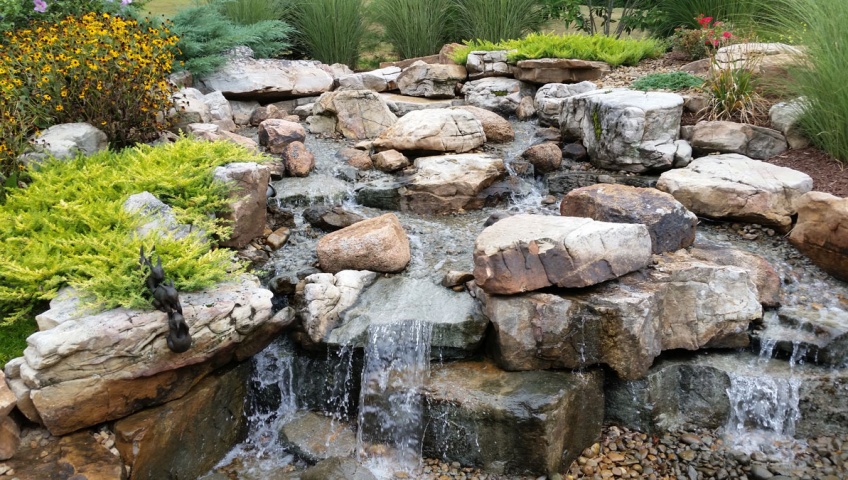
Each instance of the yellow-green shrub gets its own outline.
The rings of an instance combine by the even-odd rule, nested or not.
[[[166,272],[180,290],[195,290],[224,279],[233,268],[230,250],[214,249],[197,234],[178,240],[150,235],[139,239],[134,232],[142,220],[123,211],[122,205],[131,194],[147,191],[173,207],[178,221],[202,229],[210,236],[226,238],[231,230],[210,216],[213,212],[225,210],[228,188],[212,180],[213,167],[236,161],[263,161],[242,147],[224,142],[211,143],[182,139],[175,143],[156,146],[139,145],[119,152],[103,152],[65,162],[52,161],[31,172],[32,179],[28,188],[11,190],[5,205],[0,205],[0,324],[19,320],[36,302],[51,299],[62,285],[70,285],[90,296],[93,302],[105,308],[117,306],[136,307],[151,305],[144,297],[143,273],[138,267],[139,249],[143,244],[148,252],[153,246],[160,255]]]
[[[177,39],[165,28],[141,27],[138,22],[107,14],[90,13],[79,17],[69,16],[58,23],[32,22],[29,27],[5,33],[0,48],[0,173],[9,173],[24,144],[24,139],[34,131],[59,123],[85,121],[103,130],[115,147],[155,138],[156,132],[166,126],[167,112],[172,106],[171,89],[166,79],[172,67]]]

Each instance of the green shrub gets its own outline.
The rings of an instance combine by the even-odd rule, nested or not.
[[[180,138],[176,143],[154,146],[141,145],[118,152],[103,152],[87,157],[80,156],[72,160],[49,162],[31,173],[32,180],[28,188],[11,190],[5,205],[0,206],[0,316],[6,324],[23,318],[36,302],[52,299],[59,288],[69,284],[90,296],[93,303],[101,307],[147,307],[151,303],[144,298],[143,273],[137,266],[140,246],[149,252],[153,246],[161,256],[166,271],[179,290],[194,290],[211,285],[229,276],[233,267],[231,250],[213,248],[199,235],[190,235],[180,240],[152,233],[139,239],[134,232],[142,219],[124,212],[122,205],[131,194],[147,191],[173,207],[178,221],[203,230],[210,236],[227,237],[231,228],[209,216],[226,208],[227,187],[212,181],[213,167],[236,161],[263,161],[242,147],[226,142],[209,143]]]
[[[14,323],[8,324],[0,324],[0,366],[4,365],[11,359],[21,356],[23,351],[27,347],[26,338],[38,330],[37,324],[33,316],[29,315]]]
[[[806,49],[804,58],[799,58],[798,64],[784,78],[787,90],[795,96],[805,97],[806,109],[800,123],[807,136],[817,146],[843,162],[848,163],[848,91],[845,87],[845,67],[848,63],[848,31],[843,24],[848,16],[848,3],[843,0],[791,0],[784,2],[776,2],[774,8],[779,9],[778,14],[785,33],[801,40]]]
[[[750,123],[754,116],[764,113],[764,101],[757,92],[755,78],[749,65],[738,67],[731,67],[723,69],[712,68],[704,84],[703,89],[710,97],[710,103],[705,116],[711,120],[736,120],[746,123]]]
[[[68,17],[58,22],[33,22],[29,27],[5,33],[3,48],[0,52],[0,174],[7,176],[17,168],[16,158],[24,146],[26,138],[37,129],[42,129],[58,123],[85,121],[103,130],[113,145],[119,147],[155,138],[159,130],[166,127],[166,112],[172,107],[171,90],[166,78],[174,61],[173,50],[177,40],[166,28],[143,27],[136,22],[107,14],[90,13],[79,17]]]
[[[685,90],[690,88],[701,87],[704,83],[704,79],[685,72],[672,72],[670,73],[659,73],[647,75],[638,79],[631,84],[631,88],[639,90],[667,90],[676,91]]]
[[[285,22],[278,20],[265,20],[245,25],[236,22],[223,13],[223,2],[214,2],[209,4],[201,5],[180,11],[173,19],[173,32],[180,37],[178,45],[180,53],[178,58],[184,62],[184,68],[196,75],[202,75],[213,71],[224,63],[226,59],[224,53],[233,47],[245,45],[252,49],[256,58],[271,58],[281,55],[291,47],[290,39],[294,30]]]
[[[328,64],[343,63],[355,69],[359,57],[361,44],[366,32],[366,26],[363,16],[364,4],[363,0],[294,0],[292,22],[298,32],[298,39],[308,56]]]
[[[541,4],[539,0],[455,0],[457,4],[456,15],[457,34],[459,38],[474,40],[484,40],[496,42],[508,39],[519,38],[529,33],[538,31],[547,19],[548,11]]]
[[[385,40],[390,43],[400,58],[410,58],[424,56],[438,53],[442,46],[451,39],[451,24],[446,20],[452,17],[453,5],[453,0],[373,0],[370,6],[373,19],[383,27]]]
[[[477,50],[516,50],[508,55],[509,61],[514,62],[526,59],[551,58],[568,58],[604,61],[614,66],[621,65],[634,65],[644,58],[655,58],[663,52],[663,43],[653,39],[619,39],[598,35],[590,36],[577,34],[557,35],[532,33],[521,39],[495,43],[483,41],[465,42],[465,47],[456,49],[451,58],[458,63],[465,64],[469,52]]]

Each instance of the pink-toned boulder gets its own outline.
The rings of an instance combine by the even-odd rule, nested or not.
[[[313,154],[307,150],[304,144],[299,141],[295,141],[286,146],[282,154],[286,171],[290,176],[299,177],[303,177],[308,176],[315,166],[315,158]]]
[[[530,147],[523,152],[522,156],[534,166],[535,172],[543,174],[552,172],[558,170],[562,163],[563,156],[562,151],[558,145],[552,142],[545,142]]]
[[[0,418],[0,460],[6,460],[13,457],[17,450],[21,440],[20,435],[20,429],[16,422],[11,417],[5,416]]]
[[[848,281],[848,198],[840,198],[830,194],[814,191],[802,195],[795,203],[798,213],[797,223],[791,233],[789,239],[791,243],[821,268],[840,280]]]
[[[270,173],[268,167],[250,162],[245,163],[234,163],[216,168],[213,174],[216,181],[234,184],[231,196],[231,212],[220,214],[220,217],[233,222],[233,233],[229,240],[221,242],[222,246],[241,248],[264,233],[266,218],[266,198],[268,185],[270,178]]]
[[[258,137],[260,145],[267,147],[269,152],[275,154],[280,154],[284,152],[287,145],[296,141],[302,142],[305,140],[306,132],[303,126],[298,123],[280,119],[269,119],[263,121],[259,124]]]
[[[410,165],[409,159],[401,153],[396,150],[389,150],[376,153],[372,158],[375,167],[379,170],[386,172],[392,172],[404,169]]]
[[[403,271],[411,259],[409,240],[398,219],[394,214],[390,213],[362,221],[322,237],[317,244],[317,252],[320,268],[326,272],[336,273],[342,270],[365,270],[391,273]]]

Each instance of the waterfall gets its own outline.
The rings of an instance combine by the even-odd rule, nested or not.
[[[401,470],[411,474],[419,467],[425,423],[422,397],[420,391],[429,373],[430,346],[432,331],[432,323],[418,320],[404,320],[390,323],[373,324],[369,327],[365,353],[365,363],[362,375],[358,423],[357,448],[358,454],[375,473],[391,476],[393,471]]]
[[[796,422],[800,419],[799,396],[800,379],[795,376],[781,378],[767,375],[762,371],[760,375],[747,375],[733,374],[730,378],[731,384],[727,391],[730,404],[730,413],[725,429],[725,434],[735,448],[751,453],[762,448],[770,448],[777,445],[792,443]],[[765,453],[781,453],[779,449]]]

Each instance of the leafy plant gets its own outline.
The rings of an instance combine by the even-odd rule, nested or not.
[[[752,65],[734,66],[726,68],[718,68],[714,65],[704,83],[703,89],[710,97],[710,103],[705,113],[706,117],[712,120],[738,120],[744,123],[750,123],[755,115],[760,115],[764,113],[764,102],[757,91]]]
[[[618,2],[611,0],[585,0],[583,4],[587,5],[588,14],[579,13],[574,19],[579,28],[590,35],[601,34],[608,36],[613,35],[617,38],[636,29],[644,28],[651,23],[651,19],[656,13],[652,6],[652,0],[622,0]],[[613,18],[615,8],[621,8],[619,21]],[[613,23],[617,25],[613,29]]]
[[[718,21],[714,21],[713,17],[706,17],[702,14],[698,14],[694,19],[699,25],[699,29],[688,29],[678,28],[672,38],[671,43],[674,50],[685,54],[688,58],[695,60],[708,57],[714,50],[721,46],[737,43],[736,38],[730,31],[726,30],[724,22]]]
[[[291,21],[298,32],[297,38],[309,56],[328,64],[343,63],[352,68],[356,67],[360,51],[360,45],[366,33],[366,24],[363,17],[364,5],[363,0],[294,0]]]
[[[653,58],[659,56],[663,50],[662,42],[652,39],[618,39],[600,35],[590,36],[575,34],[561,35],[532,33],[521,39],[498,42],[477,41],[465,42],[465,47],[456,49],[451,57],[456,63],[465,64],[469,52],[479,50],[515,50],[507,56],[511,62],[527,59],[550,58],[569,58],[604,61],[612,65],[634,65],[644,58]]]
[[[638,79],[631,84],[631,88],[639,90],[666,90],[677,91],[700,87],[704,84],[704,79],[694,75],[684,72],[673,72],[669,73],[659,73],[647,75]]]
[[[515,38],[520,38],[529,33],[539,31],[546,20],[548,13],[540,4],[539,0],[455,0],[457,4],[456,13],[457,34],[459,38],[474,40],[485,40],[495,42]]]
[[[263,161],[242,147],[228,142],[205,143],[182,138],[175,143],[156,146],[141,145],[118,152],[103,152],[87,157],[81,156],[69,161],[52,161],[31,172],[32,180],[27,189],[11,189],[5,205],[0,206],[0,316],[6,324],[22,319],[37,302],[51,299],[59,288],[70,285],[90,296],[90,301],[104,308],[117,306],[142,307],[150,305],[143,295],[143,273],[137,266],[139,249],[143,244],[148,251],[154,245],[179,290],[196,290],[226,278],[234,267],[229,249],[213,249],[202,235],[190,235],[180,240],[152,233],[140,238],[134,233],[142,219],[124,212],[122,205],[129,195],[147,191],[172,206],[179,222],[192,225],[211,236],[226,237],[231,228],[210,217],[214,212],[226,209],[228,187],[213,181],[212,171],[216,166],[235,161]]]
[[[445,20],[452,17],[453,7],[453,0],[373,0],[370,6],[373,19],[383,27],[385,39],[394,49],[401,58],[411,58],[438,53],[443,44],[450,40],[452,31],[450,22]]]
[[[772,28],[775,23],[774,18],[773,0],[656,0],[657,21],[649,27],[655,36],[664,38],[672,35],[677,28],[700,30],[701,26],[694,20],[698,14],[708,13],[716,18],[720,18],[738,33],[767,30]]]
[[[180,11],[173,19],[173,31],[179,38],[179,58],[183,63],[183,67],[196,75],[206,74],[221,66],[226,61],[225,52],[234,47],[243,45],[250,46],[256,58],[272,58],[282,54],[291,47],[290,37],[295,33],[288,24],[279,20],[264,20],[249,24],[241,24],[227,17],[223,11],[224,2],[214,2],[210,4],[201,5]]]
[[[34,22],[27,28],[5,33],[0,59],[0,171],[5,177],[18,168],[16,158],[24,146],[26,138],[37,129],[60,123],[85,121],[105,131],[114,146],[122,146],[155,138],[158,131],[167,126],[167,111],[172,107],[171,88],[166,79],[174,60],[173,49],[178,39],[166,28],[141,27],[138,22],[106,14],[89,13],[80,17],[67,17],[58,23]]]

